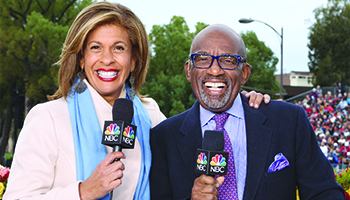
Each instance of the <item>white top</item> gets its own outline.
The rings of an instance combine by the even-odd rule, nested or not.
[[[62,98],[56,100],[37,105],[31,109],[26,118],[21,132],[18,139],[12,165],[7,189],[4,196],[4,200],[15,199],[22,199],[63,200],[80,200],[78,186],[80,181],[76,181],[76,168],[74,144],[71,123],[67,102]],[[126,159],[121,159],[125,166],[124,175],[122,179],[122,184],[114,190],[113,200],[132,200],[136,189],[139,173],[132,173],[130,172],[140,171],[141,159],[141,153],[140,146],[137,139],[136,140],[134,149],[123,149]],[[105,101],[86,81],[89,87],[101,129],[101,135],[105,120],[112,120],[112,106]],[[152,128],[165,119],[165,116],[161,113],[157,104],[152,98],[144,98],[143,104],[148,112],[152,122]],[[112,151],[112,148],[106,146],[108,154]],[[125,97],[125,89],[122,90],[121,98]]]
[[[328,155],[328,147],[324,145],[325,146],[320,146],[320,148],[323,154],[327,157]]]

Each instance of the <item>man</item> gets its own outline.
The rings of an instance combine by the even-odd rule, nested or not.
[[[314,104],[312,105],[316,104],[318,98],[318,94],[316,88],[313,88],[311,93],[310,96],[311,100],[311,104]]]
[[[342,110],[340,111],[347,109],[348,105],[347,100],[346,102],[346,97],[342,97],[340,100],[340,102],[338,104],[336,108],[338,109],[336,110]]]
[[[183,113],[165,120],[151,131],[152,164],[151,175],[151,191],[152,199],[218,199],[266,199],[270,200],[275,199],[281,200],[296,199],[296,186],[299,190],[300,199],[344,199],[344,191],[335,181],[333,171],[328,161],[319,149],[314,132],[306,117],[305,112],[301,107],[279,101],[273,101],[268,104],[262,104],[258,109],[250,108],[247,98],[240,94],[240,86],[246,83],[251,72],[250,66],[247,62],[245,44],[239,35],[229,27],[222,25],[211,25],[200,32],[195,38],[191,46],[190,60],[185,63],[186,78],[192,85],[193,90],[198,100],[191,109]],[[229,157],[229,171],[227,176],[215,178],[210,176],[195,173],[195,163],[197,159],[196,150],[201,147],[202,138],[205,130],[213,130],[220,126],[220,121],[215,121],[222,116],[228,117],[224,126],[224,133],[230,137],[224,142],[232,145],[225,144],[225,148],[231,148],[234,161]],[[223,197],[232,191],[235,197]],[[284,167],[274,166],[285,163]]]

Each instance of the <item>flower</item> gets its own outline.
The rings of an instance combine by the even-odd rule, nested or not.
[[[0,167],[0,182],[7,182],[8,177],[10,172],[11,171],[7,168],[2,167],[1,169]]]
[[[336,182],[344,189],[346,198],[344,199],[349,200],[350,200],[350,172],[349,168],[346,168],[346,169],[338,173],[337,174],[336,170],[334,171],[335,177]]]
[[[1,193],[0,198],[1,198],[1,200],[4,193],[5,189],[5,185],[2,181],[0,184],[0,195]]]
[[[8,178],[10,171],[9,169],[0,165],[0,199],[2,199],[3,195],[6,190],[6,189]]]
[[[335,172],[335,179],[339,185],[343,187],[345,191],[349,190],[350,188],[350,172],[349,168],[346,168],[346,169],[338,173]]]

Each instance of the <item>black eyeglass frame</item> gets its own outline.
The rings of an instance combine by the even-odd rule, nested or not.
[[[190,54],[190,56],[193,66],[199,69],[207,69],[211,67],[215,59],[216,59],[220,68],[226,70],[232,70],[236,69],[239,65],[241,63],[245,63],[246,61],[245,59],[238,55],[232,54],[226,54],[215,56],[210,54],[202,53],[192,53],[194,54]],[[221,66],[219,59],[220,57],[224,57],[225,56],[229,56],[236,57],[237,59],[237,65],[233,68],[225,68]],[[199,67],[195,65],[194,61],[194,57],[200,55],[211,56],[212,58],[210,65],[207,67]]]

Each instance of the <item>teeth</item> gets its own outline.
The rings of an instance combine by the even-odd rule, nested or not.
[[[98,75],[103,78],[114,78],[117,74],[117,72],[115,71],[98,71]]]
[[[219,83],[215,82],[217,83],[210,82],[206,82],[205,85],[206,87],[211,89],[212,90],[220,90],[224,87],[227,85],[224,83]]]

